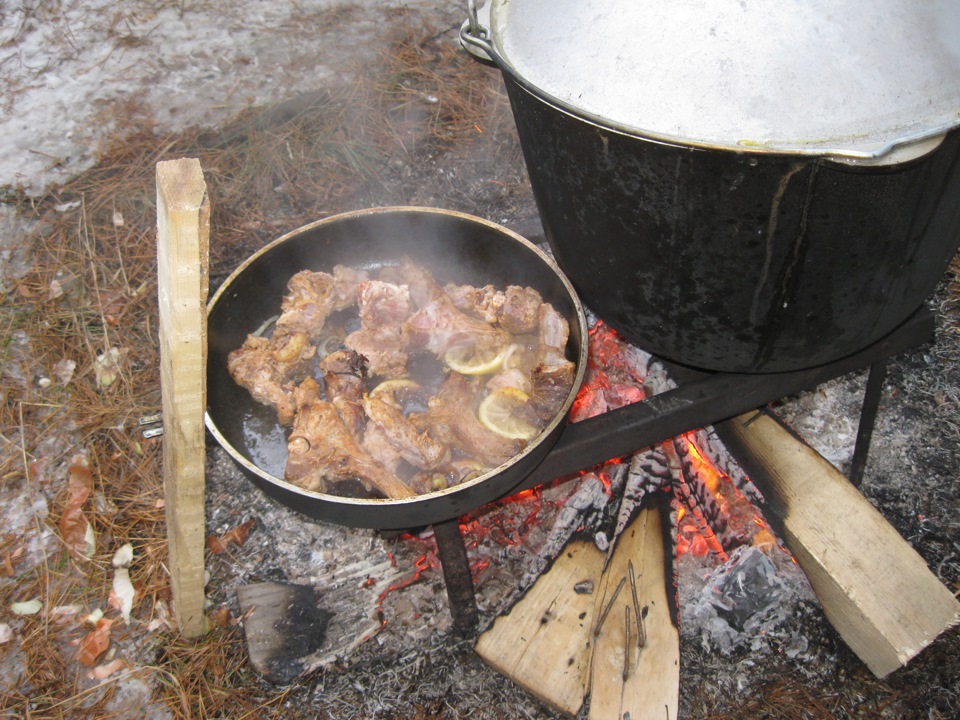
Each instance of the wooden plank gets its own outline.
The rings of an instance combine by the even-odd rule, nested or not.
[[[665,553],[674,551],[665,547],[661,512],[656,506],[643,509],[617,540],[617,546],[603,575],[595,598],[594,615],[598,620],[605,614],[596,639],[592,660],[589,719],[594,720],[630,719],[671,720],[677,717],[679,702],[679,634],[670,605],[673,594],[667,590],[673,583],[666,570]],[[637,601],[644,618],[645,641],[642,649],[637,647],[637,627],[630,578],[630,563],[634,566]],[[625,618],[627,614],[631,617],[629,635]]]
[[[929,569],[923,559],[840,472],[769,413],[750,413],[717,425],[717,432],[765,497],[764,513],[776,528],[809,579],[829,620],[847,643],[877,677],[882,678],[906,664],[941,633],[960,621],[960,603]]]
[[[474,649],[492,667],[555,709],[573,715],[578,713],[584,701],[588,677],[590,641],[594,595],[576,592],[577,583],[598,585],[605,557],[592,542],[573,541],[509,612],[496,620],[493,626],[479,637]]]
[[[206,309],[208,286],[210,208],[199,160],[182,159],[158,163],[156,168],[158,227],[158,285],[161,387],[164,430],[162,455],[170,570],[175,614],[182,633],[189,638],[205,633],[204,596],[204,534],[206,363],[207,354]]]

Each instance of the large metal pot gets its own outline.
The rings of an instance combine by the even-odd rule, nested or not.
[[[426,208],[397,207],[363,210],[323,219],[280,237],[250,257],[227,278],[210,301],[208,311],[208,408],[205,423],[218,442],[267,495],[308,516],[348,526],[397,529],[414,528],[451,519],[507,494],[537,466],[557,440],[586,369],[587,342],[585,313],[569,282],[550,257],[520,236],[494,223],[457,212]],[[543,433],[514,458],[481,476],[445,490],[401,500],[348,498],[304,490],[282,479],[286,458],[286,437],[272,410],[258,404],[232,378],[227,369],[227,355],[278,312],[291,275],[303,269],[331,271],[337,263],[370,270],[401,262],[405,257],[430,268],[439,281],[478,285],[527,285],[536,288],[570,323],[569,357],[577,363],[574,384],[559,412]]]
[[[478,17],[473,1],[460,36],[466,49],[502,70],[545,233],[557,260],[590,308],[642,348],[674,361],[716,371],[777,372],[811,367],[845,357],[881,339],[911,315],[930,294],[960,243],[960,3],[883,0],[869,5],[824,0],[647,2],[609,3],[604,0],[491,0]]]

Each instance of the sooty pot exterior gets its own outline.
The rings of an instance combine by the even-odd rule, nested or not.
[[[811,367],[842,358],[876,342],[909,317],[931,293],[960,244],[960,133],[953,131],[925,156],[896,164],[860,166],[820,157],[745,153],[680,146],[637,138],[590,122],[550,105],[507,76],[506,82],[532,186],[549,243],[584,303],[642,349],[677,362],[712,370],[735,372],[779,372]]]

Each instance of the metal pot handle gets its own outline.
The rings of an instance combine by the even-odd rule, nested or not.
[[[489,20],[490,6],[490,1],[478,12],[476,5],[476,0],[468,0],[468,18],[462,25],[460,31],[460,41],[465,50],[480,62],[491,65],[499,65],[500,59],[490,40]],[[484,13],[484,19],[485,24],[481,23],[480,12]]]

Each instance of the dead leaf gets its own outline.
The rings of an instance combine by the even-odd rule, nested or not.
[[[67,502],[68,506],[72,506],[79,507],[89,496],[93,489],[93,476],[89,469],[85,466],[78,463],[74,463],[69,467],[68,488],[69,497]]]
[[[3,569],[4,574],[9,577],[13,577],[15,574],[14,565],[24,558],[26,553],[26,547],[22,545],[4,554]]]
[[[14,614],[24,616],[35,615],[43,608],[43,604],[41,600],[37,599],[32,599],[32,600],[20,602],[15,602],[11,604],[10,609]]]
[[[87,674],[88,679],[103,680],[119,670],[128,668],[129,664],[125,659],[117,658],[96,667]]]
[[[121,366],[129,352],[129,348],[123,348],[111,347],[107,352],[97,356],[94,363],[94,367],[97,389],[106,389],[113,385],[119,377],[121,372]]]
[[[207,546],[211,553],[218,554],[224,553],[229,545],[235,543],[239,545],[243,545],[248,537],[251,529],[256,523],[256,519],[251,519],[219,536],[212,535],[207,538]]]
[[[113,620],[102,618],[96,623],[96,628],[79,641],[77,649],[76,658],[81,664],[92,667],[100,656],[108,649],[110,642],[110,630]]]
[[[67,385],[72,379],[77,365],[75,361],[64,358],[53,365],[53,373],[61,385]]]
[[[229,607],[225,605],[221,605],[212,615],[213,621],[217,627],[224,628],[228,627],[231,623],[232,615]]]
[[[149,632],[160,629],[172,630],[174,627],[166,602],[156,598],[154,607],[155,613],[155,617],[148,623],[147,630]]]
[[[95,549],[95,537],[92,527],[86,518],[81,507],[91,494],[93,487],[93,477],[88,468],[79,464],[72,464],[69,469],[66,506],[59,521],[59,529],[64,542],[71,554],[78,556],[90,557]]]
[[[115,313],[120,311],[125,303],[126,299],[126,294],[123,289],[117,288],[100,288],[98,295],[101,313]]]
[[[48,616],[48,620],[53,623],[64,625],[74,622],[78,617],[82,609],[80,605],[73,604],[69,605],[56,606],[49,611]]]
[[[218,537],[214,535],[212,535],[207,538],[207,547],[210,552],[214,554],[221,554],[226,551],[227,547],[225,543]]]

